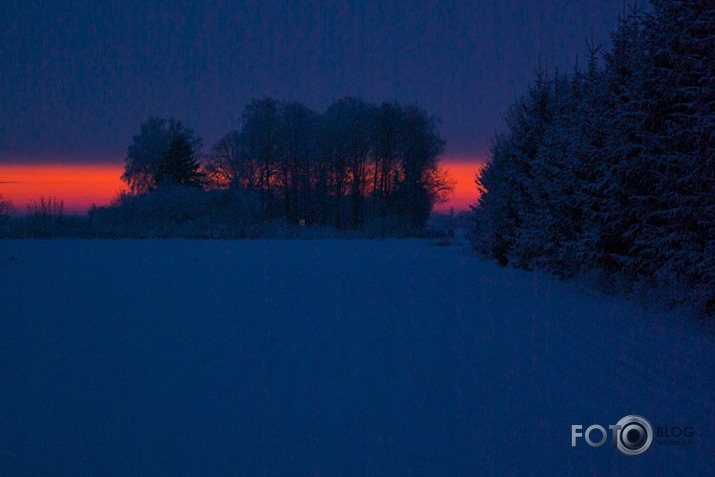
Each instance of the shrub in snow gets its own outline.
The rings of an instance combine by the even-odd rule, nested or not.
[[[14,209],[14,207],[11,201],[5,199],[0,193],[0,227],[6,223],[7,223]]]

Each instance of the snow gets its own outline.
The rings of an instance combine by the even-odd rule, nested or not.
[[[715,475],[713,331],[711,325],[643,308],[636,303],[581,290],[575,282],[561,282],[542,274],[502,268],[469,255],[464,247],[437,247],[423,240],[236,241],[1,241],[0,246],[0,461],[0,474],[14,475]],[[655,445],[642,456],[627,457],[612,447],[571,446],[571,424],[613,424],[626,414],[642,414],[655,426],[694,426],[693,447]]]

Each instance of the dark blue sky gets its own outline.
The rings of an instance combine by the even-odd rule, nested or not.
[[[175,116],[194,128],[208,147],[227,131],[239,128],[242,109],[252,98],[268,96],[300,101],[320,111],[335,100],[349,94],[377,102],[388,100],[418,103],[441,119],[440,131],[447,142],[448,156],[485,156],[492,133],[503,127],[502,117],[509,104],[527,88],[540,55],[551,66],[569,69],[586,50],[586,40],[593,34],[597,42],[608,42],[608,31],[614,27],[623,0],[465,1],[394,2],[390,0],[368,1],[285,2],[195,1],[146,2],[142,1],[82,2],[3,0],[0,13],[0,159],[39,161],[58,160],[73,161],[120,160],[140,123],[151,115]]]

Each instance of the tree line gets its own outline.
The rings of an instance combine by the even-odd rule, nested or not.
[[[525,268],[545,268],[565,277],[599,269],[622,284],[642,283],[677,302],[694,302],[706,314],[715,311],[715,53],[715,3],[709,0],[652,0],[648,10],[636,7],[621,15],[608,52],[591,43],[587,64],[568,73],[550,73],[541,67],[527,93],[512,105],[506,117],[507,131],[494,137],[490,161],[476,182],[482,194],[474,211],[476,249],[504,264]]]
[[[340,229],[358,230],[366,226],[405,230],[417,230],[423,227],[434,204],[445,199],[453,184],[440,163],[445,143],[437,131],[437,120],[420,107],[393,102],[377,105],[354,98],[344,98],[330,105],[322,115],[298,102],[280,102],[270,97],[253,101],[244,108],[241,128],[226,134],[203,155],[199,153],[202,143],[193,130],[176,120],[153,117],[144,123],[128,148],[123,178],[134,196],[150,194],[165,185],[224,190],[249,200],[252,214],[265,221],[282,220],[293,224],[330,226]]]

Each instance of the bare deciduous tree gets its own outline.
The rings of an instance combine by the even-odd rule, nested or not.
[[[28,212],[31,216],[35,234],[41,237],[50,237],[56,232],[57,226],[63,215],[64,211],[64,202],[52,196],[41,196],[38,200],[31,202],[28,206]]]

